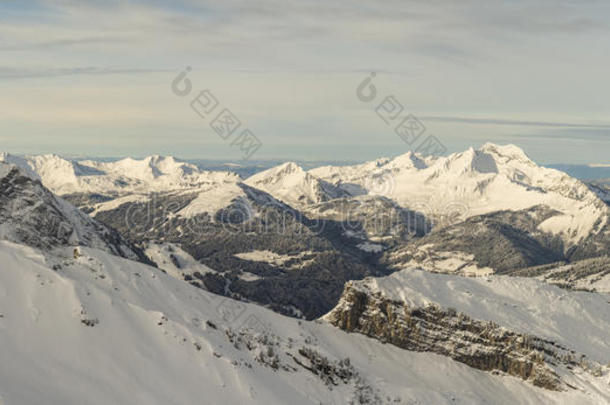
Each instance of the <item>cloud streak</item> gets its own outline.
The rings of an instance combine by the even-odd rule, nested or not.
[[[588,129],[599,129],[610,130],[610,124],[571,123],[569,122],[535,121],[512,119],[488,118],[456,117],[457,116],[422,116],[421,118],[426,121],[450,123],[462,123],[476,125],[491,125],[514,126],[539,127],[563,128]]]
[[[169,69],[154,69],[132,68],[120,68],[98,67],[89,66],[87,67],[57,68],[21,69],[10,67],[0,67],[0,80],[39,78],[49,78],[65,76],[88,75],[102,75],[125,74],[140,74],[166,72],[173,71]]]

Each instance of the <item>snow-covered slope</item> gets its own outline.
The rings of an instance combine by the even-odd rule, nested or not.
[[[349,196],[347,192],[324,181],[305,171],[293,162],[289,162],[256,174],[245,180],[246,184],[264,191],[270,194],[276,198],[292,206],[299,207],[331,200],[342,197]]]
[[[197,261],[180,247],[170,243],[156,244],[158,243],[148,242],[144,252],[157,266],[168,274],[178,279],[195,282],[198,287],[204,288],[202,284],[196,282],[196,278],[203,274],[215,272],[213,270]]]
[[[68,249],[52,259],[31,248],[6,242],[0,242],[0,356],[0,389],[0,397],[5,404],[144,404],[237,403],[267,404],[424,403],[515,404],[561,403],[600,404],[609,399],[602,387],[607,376],[595,379],[586,374],[574,377],[571,382],[582,388],[559,392],[537,388],[516,378],[483,372],[434,354],[409,352],[356,334],[348,334],[329,325],[286,318],[259,307],[226,299],[193,287],[145,265],[116,257],[95,249],[84,248],[80,257],[74,261]]]
[[[197,197],[190,201],[188,205],[178,211],[177,215],[187,218],[192,218],[195,216],[206,213],[212,216],[217,212],[233,204],[238,203],[245,207],[249,205],[248,202],[249,197],[240,183],[229,183],[227,184],[220,184],[208,189],[201,190],[197,192]]]
[[[410,152],[391,160],[380,160],[357,166],[345,167],[321,167],[308,172],[351,192],[358,191],[384,195],[406,208],[418,210],[430,217],[445,215],[449,211],[453,211],[456,205],[464,208],[460,213],[461,218],[503,210],[520,210],[540,205],[545,205],[561,213],[540,224],[539,230],[559,235],[569,243],[575,243],[601,229],[607,220],[608,208],[586,185],[562,172],[538,166],[520,149],[513,145],[501,146],[489,143],[476,150],[471,148],[464,152],[427,160]]]
[[[347,255],[343,255],[299,218],[294,218],[295,232],[262,234],[253,223],[250,232],[234,234],[218,224],[198,223],[198,231],[219,228],[223,236],[207,247],[198,240],[210,240],[210,233],[199,234],[189,242],[212,259],[210,267],[236,265],[235,274],[224,280],[174,245],[149,243],[148,253],[167,271],[118,256],[139,259],[139,254],[118,235],[52,194],[36,177],[12,164],[0,164],[0,365],[0,404],[87,403],[171,404],[210,403],[299,404],[482,403],[552,403],[605,404],[610,400],[608,360],[610,319],[605,295],[566,292],[533,279],[506,278],[468,279],[417,272],[400,272],[390,277],[354,282],[368,300],[362,307],[343,299],[335,309],[343,312],[355,332],[359,323],[375,322],[377,326],[412,325],[403,315],[409,314],[416,320],[431,315],[425,322],[413,324],[419,353],[404,350],[392,340],[387,344],[333,327],[336,319],[311,322],[284,317],[260,307],[213,294],[181,280],[191,271],[211,275],[226,294],[229,280],[236,284],[236,296],[249,296],[270,306],[304,301],[317,305],[330,294],[324,288],[340,289],[344,281],[373,273]],[[194,224],[176,213],[206,193],[186,197],[180,188],[175,194],[167,193],[141,212],[119,211],[115,219],[130,230],[158,230],[156,241],[182,239],[183,230]],[[290,209],[269,194],[239,182],[234,194],[221,194],[212,206],[232,205],[236,210],[242,197],[258,221],[283,215],[256,216],[277,207],[279,215]],[[157,161],[158,172],[141,165],[131,178],[151,184],[172,170]],[[89,176],[99,176],[89,170],[110,171],[102,166],[80,163],[67,169]],[[277,268],[299,260],[304,264],[317,255],[325,260],[319,265],[296,266],[285,274]],[[372,309],[362,317],[350,318],[351,309]],[[452,332],[447,350],[435,350],[444,344],[445,332]],[[444,311],[429,310],[431,301],[448,310]],[[390,297],[381,307],[374,306],[380,296]],[[410,307],[411,312],[390,310],[401,305]],[[135,223],[126,226],[125,213],[130,214]],[[249,262],[249,277],[240,269]],[[230,230],[235,218],[224,218]],[[402,329],[391,338],[404,339]],[[421,160],[429,168],[437,163]],[[458,329],[464,325],[480,329]],[[463,314],[482,320],[474,322]],[[588,359],[573,358],[584,353]],[[146,221],[159,217],[160,223]]]
[[[597,180],[592,180],[587,182],[587,184],[593,192],[595,192],[599,197],[601,199],[605,202],[610,205],[610,179],[599,179]]]

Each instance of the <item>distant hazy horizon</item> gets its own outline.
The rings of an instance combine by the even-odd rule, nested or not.
[[[189,162],[203,161],[220,164],[233,164],[245,166],[252,166],[261,163],[294,161],[296,162],[316,164],[329,164],[333,163],[343,165],[356,164],[383,158],[394,158],[410,151],[409,149],[396,153],[391,153],[359,159],[346,157],[342,158],[300,158],[295,156],[291,157],[261,157],[245,160],[236,156],[216,157],[218,156],[207,157],[204,155],[198,156],[194,153],[181,155],[175,154],[153,152],[149,153],[118,154],[114,155],[79,153],[65,153],[53,150],[41,152],[24,152],[1,149],[0,153],[5,152],[16,156],[35,155],[54,154],[66,159],[73,160],[89,160],[112,161],[128,158],[141,159],[156,155],[170,157]],[[537,159],[527,150],[522,148],[528,155],[533,160],[538,164],[550,166],[579,166],[595,168],[610,169],[610,157],[607,162],[601,161],[587,161],[585,157],[581,157],[578,163],[574,163],[569,160],[554,160],[546,161]],[[482,145],[472,145],[460,150],[449,150],[444,155],[461,152],[471,147],[476,149]]]

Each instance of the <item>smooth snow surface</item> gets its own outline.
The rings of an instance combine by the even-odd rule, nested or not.
[[[149,242],[146,246],[144,253],[161,269],[165,271],[170,275],[180,280],[184,280],[184,275],[191,275],[196,272],[203,274],[216,272],[212,269],[196,260],[189,254],[176,245],[169,243],[158,244],[158,243]]]

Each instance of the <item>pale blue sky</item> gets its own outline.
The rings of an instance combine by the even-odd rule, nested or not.
[[[15,153],[53,153],[95,156],[170,154],[186,158],[240,158],[239,150],[217,136],[189,107],[191,97],[179,98],[170,91],[171,80],[186,66],[194,68],[189,75],[195,92],[207,88],[264,143],[255,158],[361,160],[404,153],[410,148],[374,112],[376,102],[391,94],[452,152],[489,141],[518,144],[540,163],[610,163],[610,82],[607,71],[610,66],[610,3],[603,1],[366,1],[354,0],[326,1],[269,0],[259,1],[11,1],[0,1],[0,149]],[[371,70],[377,72],[374,83],[380,98],[369,105],[356,98],[356,88]]]

